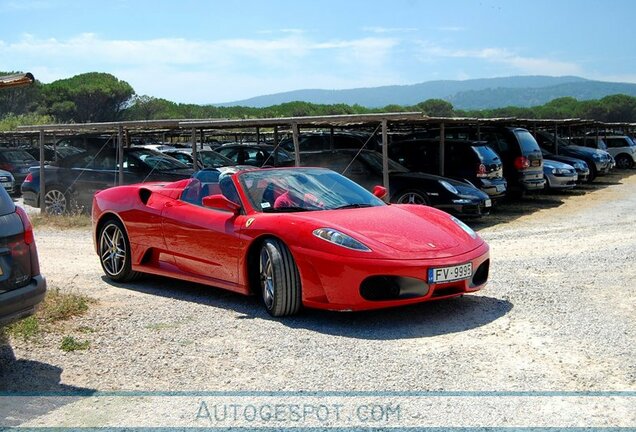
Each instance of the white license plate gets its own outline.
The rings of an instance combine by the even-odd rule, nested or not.
[[[490,207],[492,206],[492,202],[491,199],[486,199],[484,202],[484,207]]]
[[[449,282],[468,278],[472,276],[472,263],[467,263],[461,265],[438,268],[432,268],[428,269],[428,284],[436,283]]]
[[[10,182],[3,182],[1,183],[0,183],[3,187],[8,188],[6,187],[11,187],[12,185],[12,183]]]

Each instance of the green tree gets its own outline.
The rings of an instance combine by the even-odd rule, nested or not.
[[[454,111],[453,106],[451,103],[441,99],[428,99],[428,100],[418,103],[415,107],[429,116],[436,117],[450,117],[454,116]]]
[[[59,121],[66,122],[72,121],[79,122],[103,122],[119,120],[134,93],[133,88],[127,83],[118,79],[111,74],[93,72],[79,75],[66,79],[56,81],[45,87],[45,99],[48,113],[56,117]]]

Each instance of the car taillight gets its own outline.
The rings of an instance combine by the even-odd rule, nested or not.
[[[477,171],[476,175],[478,178],[482,178],[487,176],[487,170],[485,165],[484,164],[480,164]]]
[[[26,177],[24,181],[25,182],[32,182],[33,180],[33,174],[31,173],[29,173]]]
[[[524,156],[518,156],[514,161],[514,165],[517,170],[522,170],[527,168],[530,166],[530,162],[528,158]]]
[[[27,245],[34,243],[33,227],[28,216],[26,212],[22,207],[16,206],[16,212],[19,216],[21,220],[24,227],[24,240]]]

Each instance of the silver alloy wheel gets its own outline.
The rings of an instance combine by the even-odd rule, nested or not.
[[[47,213],[52,214],[59,215],[64,213],[67,209],[67,201],[66,197],[62,191],[55,189],[47,191],[44,197],[45,205],[45,209]]]
[[[263,299],[265,305],[268,310],[271,310],[274,302],[275,288],[273,277],[274,277],[274,271],[271,257],[269,252],[266,248],[262,248],[260,256],[260,280]]]
[[[424,205],[426,204],[426,200],[421,194],[414,192],[407,192],[399,197],[397,201],[398,201],[399,204],[415,204]]]
[[[104,270],[111,276],[116,276],[124,270],[126,258],[126,245],[124,236],[119,226],[113,223],[109,223],[102,231],[100,239],[100,258],[102,262]]]

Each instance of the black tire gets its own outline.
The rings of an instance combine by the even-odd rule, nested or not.
[[[628,156],[623,154],[616,156],[616,167],[620,169],[631,169],[634,163],[634,161]]]
[[[53,215],[61,215],[69,212],[71,200],[69,194],[65,193],[64,189],[57,185],[51,185],[45,189],[44,199],[45,207],[45,213]]]
[[[589,173],[587,181],[588,183],[592,183],[597,176],[597,170],[596,166],[594,162],[592,162],[588,164],[589,168]]]
[[[299,273],[291,253],[284,243],[276,239],[266,239],[262,244],[259,257],[260,293],[266,310],[271,316],[278,317],[296,314],[300,310],[302,303],[302,293]]]
[[[123,225],[118,219],[109,219],[102,225],[97,238],[100,263],[104,272],[109,279],[118,282],[129,282],[139,278],[142,274],[132,270],[131,252],[130,243]]]
[[[406,190],[395,194],[395,198],[394,202],[398,204],[411,204],[426,205],[430,205],[430,201],[427,195],[421,191],[415,190]]]

